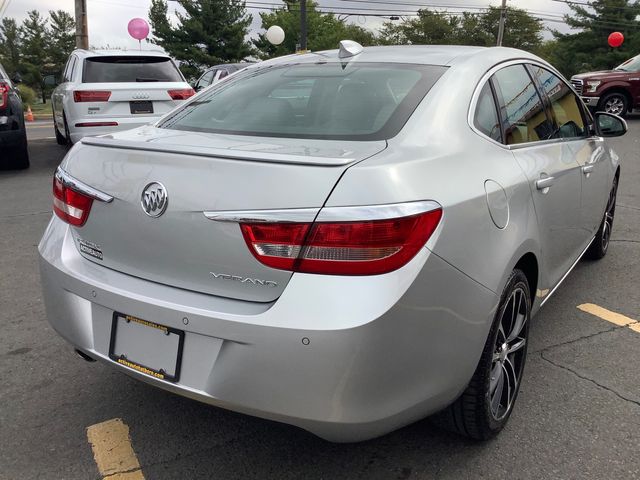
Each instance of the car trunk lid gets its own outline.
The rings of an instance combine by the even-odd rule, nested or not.
[[[320,209],[343,172],[352,164],[375,154],[386,147],[386,142],[339,142],[315,140],[281,139],[171,131],[147,127],[110,136],[84,139],[68,156],[62,166],[71,176],[113,197],[110,203],[94,202],[88,221],[82,228],[72,228],[77,247],[82,243],[98,248],[100,255],[90,255],[92,249],[84,248],[80,253],[87,259],[113,269],[145,279],[194,291],[249,301],[271,302],[280,296],[291,276],[290,272],[269,268],[256,260],[246,245],[238,224],[212,221],[205,217],[203,211],[227,211],[302,208]],[[166,189],[168,200],[166,211],[156,218],[146,215],[141,204],[143,190],[153,182],[161,183]]]

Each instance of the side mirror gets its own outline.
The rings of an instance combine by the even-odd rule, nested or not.
[[[55,86],[56,84],[56,80],[54,75],[47,75],[43,77],[43,82],[45,86]]]
[[[594,114],[595,120],[595,124],[596,134],[603,137],[616,137],[624,135],[628,129],[626,121],[620,117],[616,115],[604,112],[597,112]]]
[[[198,83],[196,83],[194,87],[194,89],[197,93],[198,92],[204,88]]]
[[[16,84],[22,83],[22,76],[17,72],[16,72],[12,79],[13,83]]]

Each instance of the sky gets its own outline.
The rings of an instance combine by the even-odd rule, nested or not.
[[[87,0],[89,39],[91,47],[138,48],[138,42],[130,37],[127,32],[127,22],[136,16],[146,20],[151,0]],[[316,0],[320,7],[339,7],[342,12],[363,12],[377,6],[386,10],[395,8],[392,3],[402,3],[397,8],[403,10],[416,10],[422,5],[437,4],[465,8],[495,6],[500,6],[500,0],[392,0],[386,4],[382,4],[377,0],[372,4],[342,0]],[[74,15],[74,0],[7,0],[10,2],[3,16],[15,18],[20,23],[25,16],[27,11],[35,9],[46,15],[48,10],[62,9]],[[565,25],[560,22],[562,14],[570,12],[567,4],[556,0],[508,0],[508,5],[528,10],[533,13],[555,18],[557,20],[544,23],[549,27],[567,32]],[[347,20],[373,30],[377,30],[385,19],[352,15]],[[251,27],[253,35],[260,30],[259,9],[247,9],[255,17]],[[259,3],[280,3],[279,0],[255,0]],[[169,2],[169,11],[171,16],[176,7],[174,2]],[[460,11],[455,8],[449,8],[448,11]],[[545,37],[549,38],[551,34],[547,33]],[[416,7],[408,6],[415,3]]]

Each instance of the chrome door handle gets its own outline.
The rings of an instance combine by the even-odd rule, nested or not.
[[[584,165],[586,166],[582,166],[582,170],[583,174],[588,175],[586,174],[592,173],[594,169],[594,165]]]
[[[540,179],[535,182],[536,188],[539,190],[544,190],[548,188],[553,185],[555,180],[554,177],[550,176],[545,178]]]

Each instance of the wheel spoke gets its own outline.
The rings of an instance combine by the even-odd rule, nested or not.
[[[508,353],[509,354],[515,353],[517,351],[523,348],[526,344],[526,340],[525,338],[521,338],[509,346]]]
[[[519,381],[517,373],[511,357],[507,356],[503,365],[504,370],[509,382],[514,388],[517,387]]]
[[[516,311],[516,316],[512,324],[511,330],[507,337],[507,343],[510,343],[518,337],[522,331],[525,325],[527,318],[526,311],[526,307],[524,314],[522,311],[523,304],[524,294],[520,289],[515,292],[518,293],[518,305]]]
[[[492,394],[494,393],[503,374],[501,367],[501,363],[497,361],[494,367],[493,367],[491,372],[490,387],[490,393]]]
[[[491,410],[495,418],[499,418],[498,416],[498,412],[500,405],[501,400],[504,387],[504,375],[503,370],[501,367],[498,376],[498,380],[496,383],[496,387],[492,395],[491,400]]]
[[[503,392],[503,398],[504,400],[503,405],[505,410],[503,415],[509,411],[511,404],[512,397],[518,383],[512,378],[508,372],[507,363],[506,361],[503,365],[506,388],[506,392]],[[504,393],[506,393],[506,399],[505,397]]]

